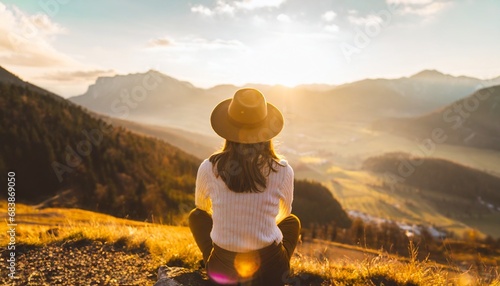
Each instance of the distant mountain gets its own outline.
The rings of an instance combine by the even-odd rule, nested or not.
[[[408,118],[396,118],[378,121],[374,126],[376,129],[396,133],[417,140],[431,139],[438,144],[443,143],[489,149],[500,150],[500,85],[479,90],[467,97],[423,116]]]
[[[491,86],[500,83],[498,79],[488,81],[484,81],[474,78],[461,76],[457,77],[446,75],[435,70],[425,70],[407,78],[406,77],[395,79],[371,79],[363,80],[348,84],[342,85],[330,91],[333,98],[337,99],[341,98],[340,104],[348,105],[343,107],[347,110],[361,110],[366,114],[374,113],[372,117],[380,118],[390,116],[415,116],[427,113],[465,97],[471,93],[483,87]]]
[[[121,75],[110,77],[101,77],[97,79],[96,83],[90,86],[85,94],[70,98],[70,100],[91,110],[99,113],[122,119],[141,121],[156,125],[160,124],[196,130],[207,129],[207,118],[198,116],[207,113],[213,108],[214,100],[204,95],[204,90],[195,87],[189,83],[177,80],[156,71],[151,70],[145,73],[139,74]]]
[[[410,78],[415,79],[437,80],[439,80],[446,77],[450,77],[452,76],[448,76],[436,70],[424,70],[422,71],[417,73],[411,76]]]
[[[293,87],[296,89],[303,89],[313,91],[327,91],[332,89],[336,87],[336,85],[322,84],[303,84]]]

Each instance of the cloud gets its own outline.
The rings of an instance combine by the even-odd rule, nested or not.
[[[322,19],[327,22],[331,22],[335,19],[337,15],[334,11],[331,10],[326,12],[322,15]]]
[[[261,8],[272,7],[278,7],[282,5],[287,0],[245,0],[241,1],[238,1],[234,2],[235,7],[237,7],[243,9],[252,10]]]
[[[172,41],[165,37],[160,38],[152,39],[147,43],[147,47],[153,48],[158,47],[165,47],[173,45]]]
[[[358,16],[354,14],[352,14],[347,17],[347,18],[349,22],[355,25],[368,25],[379,24],[383,22],[383,20],[380,16],[372,14],[362,17],[363,16]]]
[[[279,14],[276,19],[280,22],[286,23],[290,23],[291,21],[291,20],[289,16],[285,14]]]
[[[337,16],[337,13],[332,10],[329,10],[322,14],[321,19],[327,23],[323,26],[323,30],[329,33],[337,33],[340,29],[338,25],[332,23]]]
[[[433,0],[387,0],[387,3],[393,4],[397,4],[414,5],[424,5],[429,4],[433,2]]]
[[[238,49],[246,47],[239,41],[235,40],[227,40],[217,39],[211,40],[203,38],[188,38],[178,43],[188,48],[203,49]]]
[[[421,16],[431,16],[437,13],[446,8],[452,4],[452,2],[447,0],[436,1],[428,0],[386,0],[386,4],[396,6],[399,13],[404,14],[411,14]]]
[[[254,10],[264,8],[276,8],[282,5],[287,0],[247,0],[235,1],[227,2],[222,0],[218,0],[214,7],[210,8],[201,4],[191,7],[191,12],[206,16],[210,16],[226,14],[229,15],[234,15],[236,11]]]
[[[402,11],[403,14],[413,14],[421,16],[428,16],[433,15],[444,9],[450,5],[451,5],[451,2],[435,2],[428,5],[426,5],[419,7],[415,7],[409,6],[404,8]]]
[[[239,41],[235,40],[212,39],[208,39],[199,37],[188,37],[190,36],[179,39],[173,39],[170,37],[162,37],[150,40],[146,45],[147,48],[164,47],[170,47],[171,51],[190,51],[203,49],[207,50],[224,49],[244,49],[245,45]]]
[[[211,16],[215,13],[212,10],[200,4],[200,5],[195,6],[191,7],[191,12],[200,14],[206,16]]]
[[[37,78],[52,81],[94,81],[97,77],[108,76],[112,76],[116,74],[116,72],[112,70],[103,70],[95,69],[97,70],[79,71],[62,71],[45,74]]]
[[[20,10],[15,6],[8,7],[0,2],[0,62],[11,65],[24,66],[34,66],[43,67],[67,65],[74,63],[72,59],[66,55],[56,50],[51,44],[51,40],[55,35],[67,33],[67,29],[52,21],[47,15],[43,14],[28,15]]]
[[[326,25],[323,27],[325,31],[332,33],[336,33],[340,30],[338,25],[333,24],[329,24],[331,25]]]
[[[61,26],[57,23],[52,22],[49,17],[45,14],[35,14],[37,15],[30,16],[29,19],[33,25],[37,28],[40,33],[44,33],[46,35],[51,35],[62,34],[67,33],[67,29]],[[18,10],[20,14],[21,12],[17,9],[15,10]]]
[[[259,26],[260,26],[266,23],[267,21],[262,17],[258,15],[254,15],[251,20],[254,25]]]

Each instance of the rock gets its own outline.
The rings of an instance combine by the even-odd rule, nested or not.
[[[154,286],[171,286],[194,285],[211,285],[209,282],[207,277],[202,272],[182,267],[177,267],[161,266],[158,270],[158,280]]]
[[[158,281],[153,285],[156,286],[181,286],[183,285],[179,283],[173,279],[173,276],[171,279],[170,274],[171,268],[179,268],[177,267],[160,266],[158,270]]]

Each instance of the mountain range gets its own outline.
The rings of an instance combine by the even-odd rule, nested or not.
[[[264,93],[269,101],[281,108],[289,119],[296,121],[299,131],[307,131],[311,124],[329,126],[328,122],[341,120],[345,121],[368,122],[387,117],[415,116],[427,113],[465,97],[481,87],[500,84],[500,77],[487,81],[466,77],[455,77],[432,70],[426,70],[407,78],[389,79],[368,79],[337,86],[317,85],[305,85],[294,88],[253,84],[247,84],[246,87],[256,87]],[[146,123],[180,128],[195,132],[207,133],[211,130],[208,121],[211,110],[219,101],[232,96],[239,87],[231,85],[221,85],[208,89],[198,88],[187,82],[178,80],[150,69],[147,73],[100,77],[84,94],[70,98],[70,100],[91,110],[114,117]]]

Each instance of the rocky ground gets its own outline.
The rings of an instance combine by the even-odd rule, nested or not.
[[[23,285],[44,286],[67,285],[101,285],[105,286],[126,285],[133,285],[178,286],[182,285],[201,286],[214,285],[209,282],[205,272],[202,268],[195,270],[182,267],[182,262],[170,261],[167,266],[162,266],[159,275],[158,270],[151,262],[151,256],[145,247],[130,249],[119,241],[111,244],[99,241],[79,240],[53,244],[42,247],[16,245],[16,279],[10,279],[8,275],[7,260],[9,253],[5,248],[0,251],[1,272],[0,285]],[[322,285],[324,281],[318,277],[304,275],[290,278],[293,286],[298,280],[300,285]]]
[[[48,285],[153,285],[157,280],[157,269],[151,263],[151,257],[145,248],[129,249],[119,243],[110,244],[97,241],[84,241],[60,243],[42,247],[36,247],[16,246],[17,279],[12,280],[8,276],[8,269],[3,266],[1,270],[0,285],[34,285],[39,286]],[[190,286],[197,280],[195,285],[203,285],[205,281],[201,271],[170,271],[178,277],[179,282],[189,280]],[[7,265],[6,259],[9,254],[4,248],[1,255],[3,265]]]

